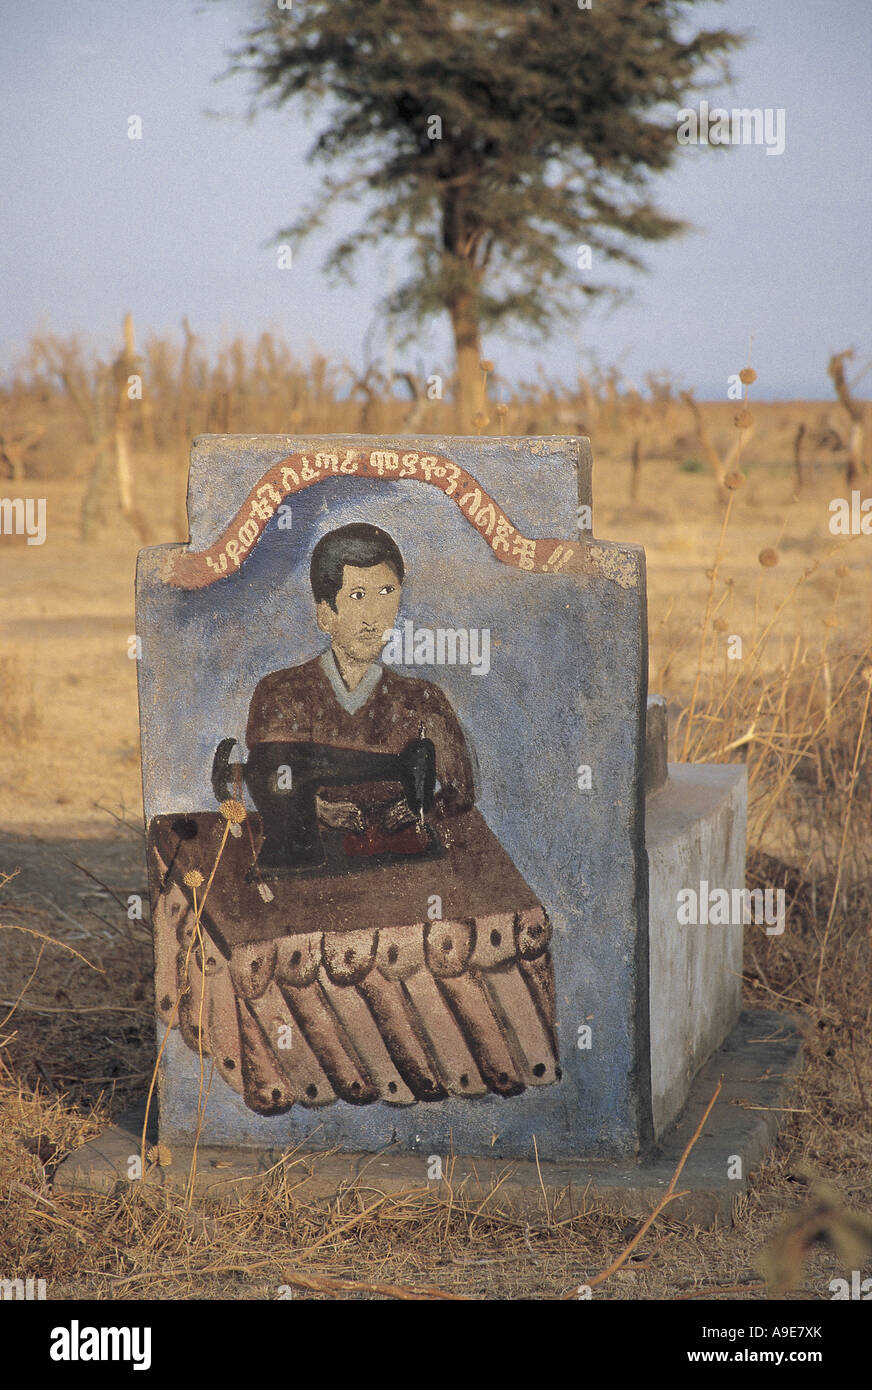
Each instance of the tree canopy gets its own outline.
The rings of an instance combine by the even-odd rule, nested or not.
[[[344,270],[364,246],[400,239],[411,253],[409,277],[390,294],[387,309],[414,324],[438,312],[449,312],[455,337],[461,413],[467,426],[475,404],[481,334],[505,324],[523,325],[541,338],[560,314],[576,310],[580,300],[606,291],[605,261],[642,267],[636,244],[663,240],[687,225],[658,208],[650,198],[650,177],[667,169],[677,154],[676,115],[707,70],[743,40],[725,29],[695,30],[692,11],[704,0],[590,0],[590,9],[568,0],[296,0],[291,9],[270,4],[232,56],[231,70],[254,74],[256,95],[277,107],[300,96],[321,125],[307,158],[339,167],[339,175],[326,175],[318,203],[279,233],[279,239],[301,237],[318,225],[337,199],[367,199],[364,223],[333,246],[324,269]],[[579,271],[578,247],[590,247],[591,270]]]

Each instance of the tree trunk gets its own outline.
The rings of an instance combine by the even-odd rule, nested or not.
[[[638,492],[640,468],[641,457],[640,448],[640,439],[637,435],[633,441],[631,455],[631,468],[630,499],[632,503],[636,503],[638,499]]]
[[[849,489],[859,483],[861,473],[864,448],[864,435],[862,423],[858,420],[853,420],[851,428],[848,449],[848,459],[846,467],[846,484]]]
[[[89,543],[94,539],[100,517],[102,500],[111,474],[113,459],[108,447],[109,432],[108,428],[109,400],[112,390],[112,370],[100,364],[97,369],[94,391],[94,405],[93,422],[88,421],[93,431],[94,443],[94,459],[82,503],[80,522],[80,535],[83,542]]]
[[[798,493],[803,489],[804,481],[804,469],[802,455],[802,446],[806,431],[805,422],[800,422],[795,435],[793,447],[794,457],[794,465],[796,481],[796,489]]]
[[[854,358],[853,350],[848,350],[830,357],[828,372],[833,382],[839,400],[847,412],[852,423],[848,450],[849,454],[846,467],[846,483],[850,489],[859,479],[862,467],[864,448],[863,419],[863,411],[860,405],[854,398],[845,373],[845,361]]]
[[[455,396],[457,432],[463,434],[470,433],[473,428],[473,418],[483,407],[482,375],[480,370],[481,350],[478,323],[474,315],[472,295],[465,295],[458,298],[450,307],[455,343],[457,382],[457,388]]]

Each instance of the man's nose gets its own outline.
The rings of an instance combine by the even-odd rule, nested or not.
[[[389,596],[374,595],[365,597],[363,608],[363,618],[367,625],[380,631],[386,626],[390,626],[386,618],[390,616],[390,601]]]

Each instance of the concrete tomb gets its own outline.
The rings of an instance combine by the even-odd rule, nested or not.
[[[745,769],[666,765],[666,706],[647,694],[646,579],[641,547],[593,539],[590,448],[586,439],[200,437],[193,445],[189,486],[190,543],[143,550],[137,575],[141,735],[159,1032],[159,1138],[168,1147],[192,1145],[415,1152],[557,1162],[644,1154],[681,1114],[695,1076],[739,1020],[743,921],[684,925],[676,909],[683,889],[744,890]]]

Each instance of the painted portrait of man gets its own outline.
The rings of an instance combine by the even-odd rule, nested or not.
[[[317,542],[311,558],[310,579],[318,626],[332,639],[321,655],[296,666],[268,674],[260,680],[251,698],[246,735],[249,750],[261,743],[301,742],[397,755],[418,736],[434,744],[438,787],[428,815],[437,820],[467,810],[475,803],[471,757],[456,715],[445,693],[433,682],[397,674],[378,660],[400,607],[405,565],[398,546],[384,530],[366,523],[353,523],[327,533]],[[371,847],[390,847],[390,837],[413,825],[416,819],[399,782],[373,782],[321,788],[315,805],[322,826],[368,836]]]
[[[177,1023],[189,1050],[210,1053],[222,1079],[258,1115],[344,1102],[400,1106],[459,1097],[509,1096],[559,1080],[548,914],[476,806],[472,752],[452,703],[437,683],[391,670],[387,645],[399,612],[407,566],[394,538],[375,524],[353,522],[327,532],[315,543],[308,568],[315,620],[330,644],[317,656],[259,678],[248,701],[246,764],[229,760],[233,738],[220,741],[211,778],[220,811],[191,810],[183,837],[179,818],[158,815],[151,824],[155,871],[164,887],[157,895],[159,1014],[166,1023]],[[185,924],[196,911],[188,869],[202,862],[215,864],[198,924],[207,962],[197,998],[186,987]],[[428,769],[418,794],[406,766],[425,749]],[[248,823],[231,836],[223,812]]]

